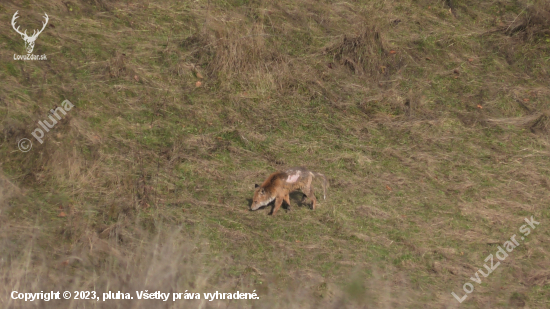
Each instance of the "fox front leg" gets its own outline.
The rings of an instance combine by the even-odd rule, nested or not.
[[[283,202],[284,198],[279,196],[275,199],[274,209],[273,207],[272,215],[275,215],[280,208]]]

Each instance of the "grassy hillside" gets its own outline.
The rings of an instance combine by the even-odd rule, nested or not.
[[[168,292],[256,292],[260,300],[168,300],[60,300],[40,303],[45,308],[378,308],[550,308],[550,213],[548,205],[550,186],[550,5],[549,1],[401,0],[316,1],[208,0],[186,1],[164,0],[3,1],[0,5],[0,194],[0,308],[28,308],[39,304],[11,299],[10,292],[86,291],[132,293],[142,290]],[[249,212],[254,184],[262,182],[269,173],[293,166],[304,166],[329,176],[328,200],[321,200],[315,212],[300,203],[301,193],[291,195],[292,210],[269,216],[270,208]],[[47,61],[14,61],[14,55],[26,55],[24,41],[9,25],[16,10],[20,29],[40,29],[45,11],[50,21],[37,40],[33,55],[47,55]],[[514,234],[520,243],[493,273],[476,283],[470,279]],[[66,99],[75,105],[39,143],[31,134]],[[522,240],[520,229],[531,216],[541,224]],[[461,304],[450,293],[463,296],[465,282],[476,288]],[[26,137],[34,144],[28,152],[20,152],[17,142]]]

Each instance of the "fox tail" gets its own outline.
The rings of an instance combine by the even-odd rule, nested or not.
[[[323,182],[322,184],[323,190],[323,197],[326,201],[326,190],[329,185],[329,184],[324,174],[313,172],[314,177],[318,177],[322,178]]]

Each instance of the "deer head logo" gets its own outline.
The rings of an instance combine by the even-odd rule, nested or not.
[[[25,42],[25,47],[27,51],[27,53],[32,54],[35,44],[35,42],[38,36],[45,28],[48,22],[49,18],[47,14],[45,12],[45,22],[43,22],[43,26],[41,30],[37,32],[35,29],[32,36],[28,36],[26,33],[27,30],[23,33],[19,31],[19,25],[16,29],[15,24],[15,20],[21,16],[17,16],[18,12],[17,10],[16,12],[13,16],[12,21],[12,26],[15,31],[20,34]]]

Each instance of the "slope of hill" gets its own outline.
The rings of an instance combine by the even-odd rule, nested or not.
[[[11,292],[87,291],[131,293],[135,300],[58,300],[41,303],[46,308],[219,308],[477,308],[547,308],[550,283],[549,139],[550,125],[550,5],[547,1],[401,0],[346,1],[174,0],[36,0],[0,3],[0,145],[0,303],[2,308],[28,308],[37,303],[11,299]],[[329,176],[328,196],[314,212],[300,202],[301,194],[291,194],[292,210],[269,216],[269,209],[248,211],[254,187],[273,171],[301,164]],[[45,11],[50,18],[32,53],[48,57],[43,61],[13,60],[26,53],[24,42],[9,23],[18,10],[20,31],[41,28]],[[137,300],[136,291],[199,292],[202,300]],[[202,292],[256,292],[260,300],[204,300]],[[66,99],[74,105],[48,132],[41,124]],[[514,234],[519,243],[500,262],[497,253]],[[528,236],[520,229],[531,217],[540,223]],[[477,270],[491,268],[490,253],[499,267],[486,277]],[[33,146],[24,153],[17,146],[26,137]],[[474,289],[460,304],[451,293],[462,297]]]

